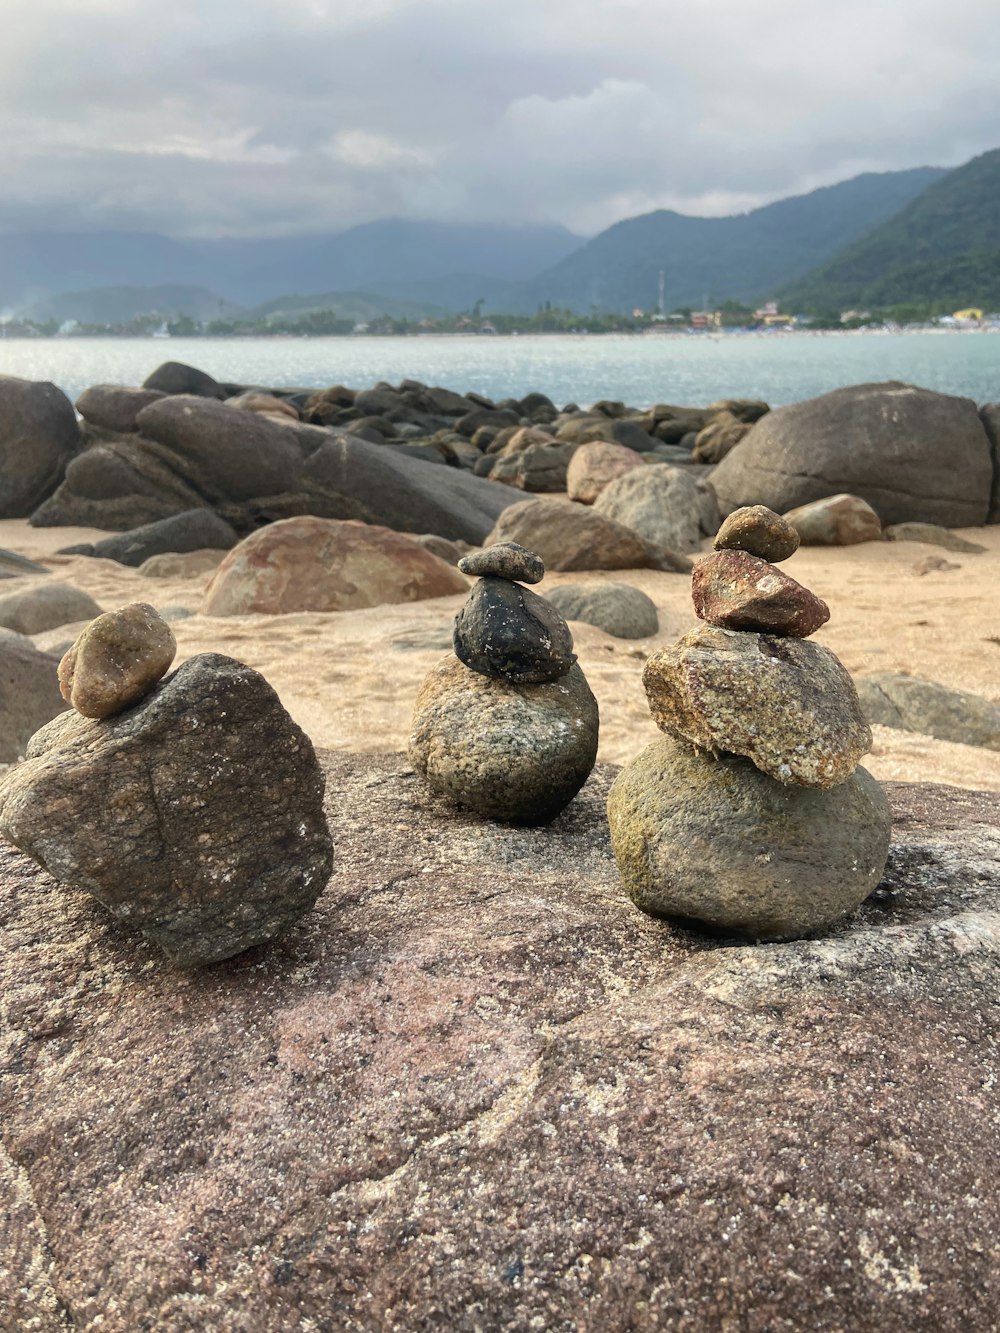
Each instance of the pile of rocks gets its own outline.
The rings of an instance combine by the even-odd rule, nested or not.
[[[310,909],[327,882],[332,866],[332,845],[322,807],[324,780],[310,741],[293,722],[264,678],[242,663],[211,653],[190,659],[164,681],[177,649],[171,629],[151,606],[136,604],[99,616],[83,632],[59,665],[60,688],[74,711],[61,714],[31,737],[24,762],[11,770],[0,785],[0,833],[63,883],[94,895],[120,921],[145,933],[176,963],[192,967],[224,959],[282,933]]]
[[[478,579],[455,622],[453,651],[428,675],[417,698],[409,747],[410,762],[434,789],[459,804],[489,818],[520,824],[542,824],[554,818],[574,797],[588,777],[596,760],[599,721],[597,704],[575,657],[570,629],[556,608],[521,584],[538,584],[544,576],[544,564],[536,554],[512,542],[494,545],[461,560],[459,570]]]
[[[695,609],[706,624],[648,660],[643,678],[654,720],[665,734],[622,770],[609,795],[608,810],[612,840],[623,884],[636,904],[651,914],[690,919],[759,939],[794,938],[827,926],[860,905],[879,882],[888,855],[890,824],[888,805],[879,784],[857,763],[873,742],[851,678],[832,651],[805,640],[829,618],[828,607],[816,596],[773,566],[796,550],[799,537],[785,520],[761,506],[735,511],[717,534],[716,553],[699,563],[692,580]]]

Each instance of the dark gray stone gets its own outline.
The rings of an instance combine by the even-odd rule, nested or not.
[[[538,584],[544,576],[545,570],[544,564],[538,555],[515,542],[506,542],[493,545],[464,556],[457,562],[460,572],[472,577],[488,576],[533,585]]]
[[[711,480],[724,514],[745,505],[763,504],[780,513],[838,493],[849,493],[867,500],[884,524],[916,521],[958,527],[984,524],[989,509],[992,471],[989,441],[973,401],[949,396],[895,382],[849,386],[807,401],[771,410],[717,466]]]
[[[568,620],[581,621],[592,625],[615,637],[631,639],[648,637],[659,633],[659,621],[656,606],[650,597],[639,589],[627,584],[604,582],[583,582],[557,586],[547,591],[544,597]]]
[[[475,672],[525,684],[553,681],[566,674],[576,660],[572,637],[566,622],[553,605],[528,589],[503,577],[482,577],[473,587],[465,604],[455,619],[453,643],[456,656]]]
[[[207,549],[228,550],[238,542],[238,535],[231,526],[210,509],[196,508],[94,543],[88,549],[64,548],[65,554],[73,552],[115,561],[126,566],[137,567],[151,556],[166,553],[183,553]]]
[[[170,361],[161,364],[143,383],[143,388],[157,390],[166,395],[194,395],[210,399],[223,399],[228,396],[228,387],[220,384],[210,376],[198,369],[178,362]]]
[[[81,442],[75,412],[68,398],[53,384],[0,375],[0,519],[28,517],[54,491],[61,481],[67,464]]]

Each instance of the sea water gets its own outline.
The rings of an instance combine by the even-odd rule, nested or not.
[[[0,339],[0,373],[55,382],[72,398],[94,383],[140,384],[160,362],[169,359],[196,365],[221,381],[281,387],[316,387],[340,383],[357,388],[408,378],[501,399],[540,390],[561,406],[573,400],[582,406],[606,397],[642,407],[657,402],[703,405],[723,397],[753,397],[778,405],[807,398],[847,384],[894,379],[981,401],[1000,401],[1000,335],[981,332],[922,332],[902,334],[781,334],[450,336],[315,338],[110,338]]]

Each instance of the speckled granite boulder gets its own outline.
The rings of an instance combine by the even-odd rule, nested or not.
[[[9,772],[0,785],[0,832],[65,884],[91,893],[124,923],[150,936],[176,964],[198,966],[225,958],[279,935],[309,910],[328,880],[332,858],[330,835],[321,808],[323,781],[310,741],[293,722],[264,678],[247,666],[218,654],[206,654],[190,659],[136,707],[107,721],[95,721],[72,712],[54,720],[33,736],[25,762]]]
[[[426,678],[416,701],[409,745],[410,761],[432,788],[487,818],[538,825],[554,818],[580,790],[594,765],[598,741],[598,706],[580,668],[575,665],[559,679],[542,684],[522,684],[477,673],[449,654]]]
[[[727,752],[745,756],[775,780],[810,787],[833,787],[849,778],[873,742],[850,676],[831,650],[809,641],[703,626],[653,655],[645,666],[643,680],[655,723],[666,733],[712,753]]]

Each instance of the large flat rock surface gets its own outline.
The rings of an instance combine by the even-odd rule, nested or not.
[[[754,947],[698,935],[642,916],[621,894],[610,853],[603,805],[614,768],[599,768],[579,799],[548,829],[505,829],[454,813],[425,793],[401,756],[327,754],[327,804],[337,850],[335,877],[316,907],[285,940],[197,974],[178,972],[81,894],[62,888],[10,847],[0,849],[0,1329],[128,1331],[552,1330],[959,1331],[995,1328],[1000,1302],[1000,1059],[1000,798],[942,786],[889,786],[896,821],[890,865],[881,889],[850,922],[819,940]]]

